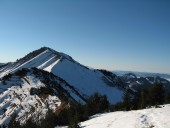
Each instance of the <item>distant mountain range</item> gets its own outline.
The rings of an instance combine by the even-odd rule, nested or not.
[[[170,79],[170,74],[156,73],[143,72],[129,71],[122,71],[116,70],[112,72],[119,76],[121,76],[125,74],[132,73],[136,75],[138,77],[148,77],[149,76],[154,77],[158,76],[162,78],[169,79]]]
[[[164,80],[165,76],[162,78],[156,75],[148,74],[140,76],[140,74],[116,72],[113,73],[105,70],[91,69],[81,64],[76,61],[70,56],[47,47],[43,47],[28,54],[24,57],[14,62],[7,63],[0,66],[0,124],[8,124],[11,119],[11,115],[17,114],[17,119],[22,123],[23,123],[32,116],[35,117],[43,117],[49,106],[53,111],[58,111],[63,108],[68,106],[69,102],[72,101],[83,103],[85,103],[90,96],[96,92],[97,92],[103,95],[106,95],[110,103],[114,104],[121,101],[125,90],[129,88],[133,91],[139,88],[152,85],[155,82],[163,84],[167,91],[170,86],[170,82],[165,79]]]

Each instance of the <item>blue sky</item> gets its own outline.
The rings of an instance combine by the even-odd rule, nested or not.
[[[170,73],[170,0],[14,0],[0,0],[0,62],[14,61],[28,53],[43,46],[47,46],[64,53],[68,54],[81,63],[87,66],[112,70],[121,70],[140,71]]]

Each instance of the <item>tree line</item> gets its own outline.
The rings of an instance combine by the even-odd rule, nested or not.
[[[111,106],[110,110],[113,111],[117,111],[122,110],[126,111],[133,110],[137,110],[146,108],[150,108],[152,106],[160,107],[157,105],[161,105],[170,103],[170,91],[169,93],[165,92],[165,89],[163,85],[159,83],[154,83],[154,84],[150,86],[152,87],[144,86],[144,88],[140,88],[134,91],[133,91],[129,88],[126,89],[124,93],[123,100],[123,101]]]

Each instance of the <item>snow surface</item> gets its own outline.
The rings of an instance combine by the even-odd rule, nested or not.
[[[8,124],[8,123],[10,120],[12,115],[15,113],[17,114],[17,119],[22,123],[24,123],[30,116],[34,116],[35,118],[39,118],[44,117],[48,108],[47,106],[53,110],[55,110],[57,106],[59,106],[61,103],[60,99],[56,96],[53,96],[49,95],[44,99],[43,99],[36,95],[30,95],[30,90],[32,87],[37,88],[43,87],[46,86],[38,79],[37,79],[32,75],[28,75],[28,76],[21,79],[21,78],[16,76],[12,76],[9,81],[6,82],[6,85],[0,82],[0,125],[4,124]]]
[[[170,104],[162,106],[162,108],[153,108],[141,110],[124,112],[123,111],[117,112],[107,113],[103,114],[99,114],[92,117],[93,118],[89,120],[81,123],[81,126],[84,128],[126,128],[124,127],[129,128],[170,128]]]
[[[43,69],[51,65],[51,63],[53,63],[61,57],[53,53],[49,50],[46,50],[28,61],[27,61],[24,63],[18,66],[17,64],[14,68],[12,65],[9,65],[2,70],[4,71],[0,70],[3,72],[0,72],[0,77],[2,77],[9,73],[12,73],[23,68],[27,68],[36,67],[40,69]]]
[[[70,85],[72,85],[82,94],[89,96],[93,94],[94,92],[98,92],[103,95],[107,95],[108,99],[111,103],[115,103],[120,101],[122,100],[123,92],[115,87],[112,87],[106,84],[102,79],[103,75],[101,72],[89,69],[84,67],[78,63],[73,62],[66,59],[64,59],[59,62],[56,63],[58,64],[53,66],[55,67],[51,67],[50,70],[51,72],[67,81]]]
[[[18,65],[19,61],[15,66],[15,63],[12,63],[11,66],[9,65],[5,67],[0,72],[0,78],[4,76],[9,73],[12,73],[23,68],[27,68],[36,67],[52,73],[64,79],[66,82],[75,87],[76,90],[86,98],[93,94],[94,92],[98,92],[101,94],[105,94],[108,98],[108,99],[111,103],[115,103],[121,101],[122,99],[123,94],[122,90],[118,89],[119,88],[109,86],[106,82],[104,82],[103,78],[107,79],[108,81],[110,80],[100,72],[92,69],[89,69],[75,61],[69,56],[63,53],[57,53],[51,49],[52,50],[48,49],[26,62]]]

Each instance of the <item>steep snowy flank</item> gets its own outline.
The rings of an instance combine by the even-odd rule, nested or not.
[[[83,97],[77,92],[76,93],[76,89],[67,83],[62,79],[52,74],[38,69],[35,68],[31,69],[23,69],[18,71],[14,74],[3,77],[1,81],[0,82],[0,126],[4,124],[8,124],[12,116],[12,115],[16,114],[17,116],[17,120],[18,120],[22,123],[24,123],[31,116],[32,116],[38,119],[39,118],[43,117],[46,113],[48,107],[54,111],[55,112],[62,102],[65,102],[65,100],[69,101],[69,100],[73,101],[77,100],[78,101],[84,101]]]
[[[170,105],[164,105],[166,106],[162,106],[162,108],[155,108],[140,110],[136,111],[122,112],[115,112],[103,114],[96,115],[91,119],[87,121],[81,123],[81,126],[84,128],[125,128],[123,127],[130,128],[170,128]]]
[[[0,68],[0,78],[10,73],[13,73],[23,68],[29,68],[34,67],[45,70],[46,71],[51,72],[57,76],[61,77],[63,79],[68,83],[74,87],[79,93],[83,95],[84,98],[86,98],[93,94],[94,92],[98,92],[101,94],[106,94],[108,98],[111,103],[115,103],[121,101],[123,93],[122,90],[118,89],[116,84],[113,79],[111,79],[107,76],[105,75],[101,72],[96,70],[90,69],[80,64],[74,60],[68,55],[61,53],[55,51],[49,48],[44,47],[42,48],[32,52],[21,59],[16,61],[17,62],[7,64],[4,68]]]
[[[107,77],[100,72],[96,70],[91,70],[79,64],[72,61],[66,60],[68,59],[63,59],[51,68],[50,71],[60,77],[67,81],[68,83],[72,85],[82,94],[89,96],[93,94],[95,92],[100,92],[98,93],[107,95],[108,98],[111,103],[115,103],[116,102],[121,101],[122,97],[122,90],[117,89],[116,87],[112,87],[106,84],[104,80],[103,81],[103,77]]]
[[[41,113],[41,115],[45,114],[47,110],[47,104],[45,103],[49,103],[51,108],[51,109],[55,109],[61,102],[58,97],[50,95],[49,95],[44,99],[37,95],[31,95],[30,92],[31,88],[38,88],[45,87],[45,86],[40,80],[36,79],[31,75],[27,75],[29,76],[24,77],[21,79],[20,80],[19,76],[12,76],[9,81],[5,81],[0,83],[0,93],[1,91],[0,98],[0,125],[5,124],[7,124],[11,118],[11,117],[14,113],[18,115],[18,121],[19,119],[22,123],[23,122],[29,118],[31,116],[36,116],[36,114]]]
[[[59,54],[55,54],[47,48],[43,48],[36,51],[42,51],[37,53],[39,54],[31,55],[35,52],[29,54],[25,57],[13,63],[11,63],[4,67],[3,70],[0,71],[0,77],[2,77],[9,73],[12,73],[20,69],[25,68],[37,67],[38,68],[43,69],[48,66],[50,65],[61,57]]]

